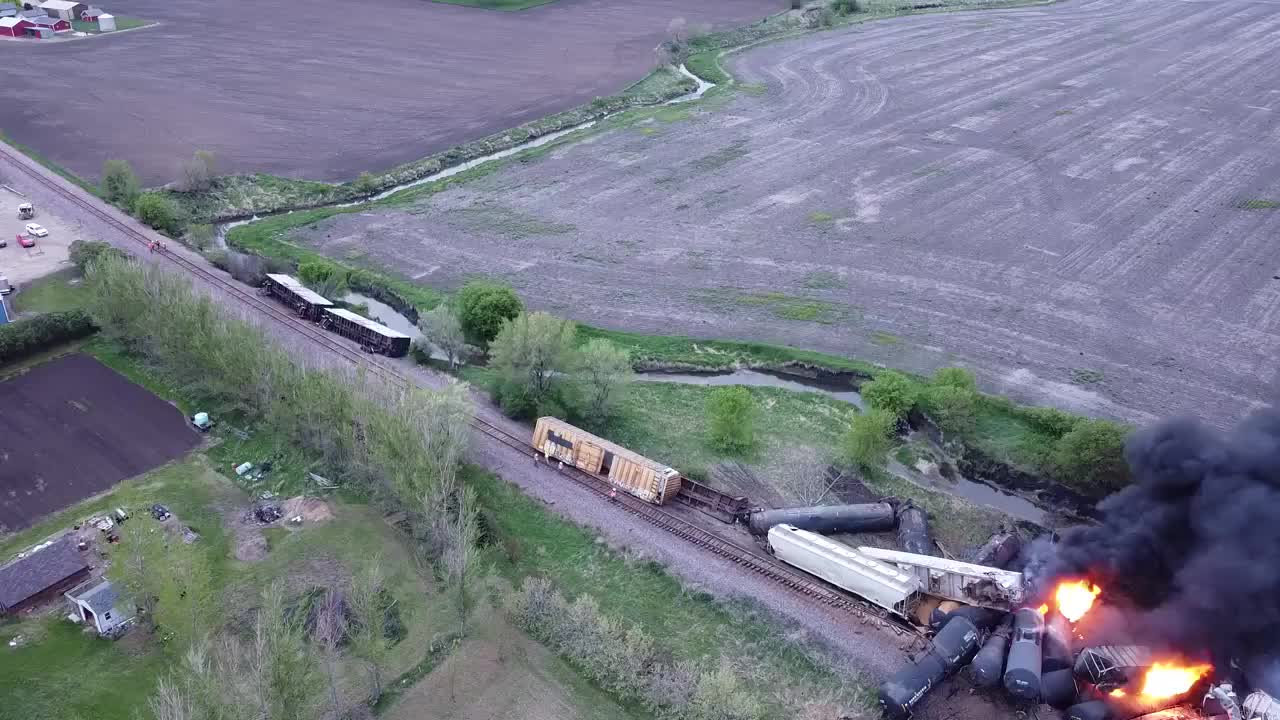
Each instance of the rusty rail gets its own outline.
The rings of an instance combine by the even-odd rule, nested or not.
[[[820,604],[852,614],[864,622],[879,624],[896,632],[921,635],[916,628],[896,622],[884,610],[817,580],[769,556],[724,539],[665,510],[625,494],[619,494],[615,500],[621,509],[676,536],[776,582]],[[221,277],[178,253],[162,248],[152,250],[150,238],[132,226],[30,167],[26,158],[0,147],[0,156],[9,159],[31,178],[151,251],[161,255],[187,271],[284,324],[302,335],[387,381],[406,388],[412,384],[408,378],[362,351],[355,349],[276,303]],[[528,443],[477,415],[471,422],[474,429],[524,454],[535,455]],[[566,467],[562,473],[588,491],[602,497],[608,497],[609,482],[572,467]],[[738,499],[713,490],[730,502]]]

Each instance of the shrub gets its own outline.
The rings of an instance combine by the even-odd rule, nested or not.
[[[177,206],[165,196],[157,193],[144,193],[135,200],[133,208],[134,213],[141,221],[155,229],[170,235],[176,235],[181,232],[183,224],[181,220]]]
[[[860,392],[862,396],[872,407],[890,413],[895,419],[905,417],[916,403],[920,387],[912,380],[899,372],[887,371],[877,375],[875,379],[862,385]]]
[[[183,187],[186,191],[195,192],[208,190],[212,186],[216,173],[216,162],[213,153],[204,150],[200,150],[195,152],[192,158],[183,168]]]
[[[349,271],[342,267],[322,259],[312,259],[301,262],[298,268],[298,278],[307,286],[321,295],[331,299],[340,299],[347,294],[349,287]]]
[[[449,304],[441,304],[419,317],[418,326],[429,346],[437,348],[446,358],[451,371],[466,359],[466,344],[460,322],[454,309]]]
[[[1081,420],[1081,418],[1054,408],[1040,407],[1017,408],[1017,415],[1032,425],[1038,431],[1056,438],[1060,437],[1072,431]]]
[[[455,300],[463,330],[469,342],[480,345],[486,345],[495,338],[505,321],[515,319],[523,310],[523,305],[516,293],[509,287],[495,283],[480,281],[472,281],[464,285],[457,294]]]
[[[123,160],[107,160],[103,166],[101,188],[104,197],[110,202],[130,208],[140,193],[139,181],[128,162]]]
[[[197,223],[189,226],[187,230],[187,244],[196,249],[202,251],[208,247],[214,240],[216,233],[213,225],[208,223]]]
[[[712,390],[707,399],[705,409],[709,444],[714,448],[728,452],[745,452],[754,445],[754,426],[755,400],[747,388],[740,386],[729,386]]]
[[[831,10],[838,15],[849,15],[859,12],[861,8],[857,0],[833,0],[830,4]]]
[[[927,414],[946,433],[965,435],[973,432],[976,425],[977,396],[972,390],[952,385],[937,385],[927,389],[922,398],[922,403]]]
[[[948,386],[964,390],[977,391],[976,380],[973,373],[963,368],[950,367],[948,368],[941,368],[934,373],[932,384],[936,386]]]
[[[1128,467],[1123,455],[1124,443],[1129,429],[1112,421],[1083,419],[1078,421],[1073,429],[1064,435],[1055,443],[1052,453],[1052,463],[1054,471],[1060,481],[1090,494],[1107,494],[1125,487],[1131,480]]]
[[[31,318],[0,325],[0,363],[13,361],[64,342],[87,336],[97,330],[89,314],[79,310],[64,312],[48,313]]]
[[[106,242],[77,240],[71,243],[69,247],[69,258],[79,269],[83,274],[87,267],[104,255],[123,259],[127,255]]]
[[[864,469],[881,468],[885,461],[885,457],[892,445],[892,440],[898,419],[887,410],[873,409],[855,417],[844,439],[843,447],[844,459],[848,464]]]

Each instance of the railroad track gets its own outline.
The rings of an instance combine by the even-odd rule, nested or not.
[[[898,633],[920,633],[915,628],[895,622],[883,610],[824,584],[819,584],[807,575],[766,555],[724,539],[661,508],[621,493],[614,499],[621,509],[684,540],[716,554],[828,607],[847,612],[866,622],[880,624]],[[0,146],[0,156],[9,160],[33,180],[115,229],[148,250],[161,255],[186,271],[282,323],[328,350],[338,354],[384,380],[405,388],[412,385],[409,378],[361,350],[357,350],[270,300],[210,271],[179,253],[162,248],[152,250],[150,237],[30,167],[26,159]],[[477,415],[470,421],[474,429],[530,457],[536,457],[536,451],[521,439]],[[560,473],[599,497],[609,497],[609,483],[573,467],[566,467]]]

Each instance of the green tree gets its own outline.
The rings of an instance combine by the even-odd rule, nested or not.
[[[952,367],[938,369],[934,374],[932,384],[936,386],[948,386],[964,390],[977,391],[976,379],[973,373],[963,368]]]
[[[215,237],[216,233],[213,225],[209,223],[194,223],[189,226],[187,230],[187,244],[196,249],[203,251],[211,244]]]
[[[976,395],[972,390],[947,384],[942,384],[928,388],[921,399],[927,413],[939,426],[946,433],[965,435],[973,432],[976,426]]]
[[[516,318],[503,321],[501,329],[493,339],[490,348],[491,365],[505,382],[522,390],[537,409],[553,398],[553,388],[557,377],[571,369],[577,326],[572,322],[541,312],[519,314]]]
[[[884,410],[896,418],[906,417],[918,399],[919,387],[914,381],[899,372],[886,371],[878,374],[875,379],[862,385],[859,393],[874,408]]]
[[[380,557],[373,557],[359,571],[354,573],[348,601],[352,616],[352,622],[349,631],[350,652],[365,663],[370,679],[370,696],[368,700],[371,706],[376,705],[383,693],[382,675],[386,665],[391,644],[386,632],[386,619],[393,606],[394,600],[386,590]]]
[[[97,241],[75,240],[69,245],[69,258],[79,269],[82,273],[86,271],[90,265],[105,255],[121,259],[126,257],[125,253],[104,242]]]
[[[714,448],[728,452],[740,453],[750,450],[755,443],[754,432],[755,400],[749,390],[742,386],[727,386],[712,390],[707,399],[705,406],[705,411],[709,444]]]
[[[176,235],[182,231],[182,223],[178,209],[167,197],[158,193],[144,193],[135,200],[133,208],[135,214],[141,221],[155,229],[170,235]]]
[[[101,185],[102,193],[108,201],[130,208],[140,193],[140,186],[139,181],[128,162],[123,160],[106,160],[103,165]]]
[[[323,296],[333,299],[341,299],[349,292],[349,271],[335,264],[322,259],[313,259],[300,262],[298,269],[298,277],[305,285]]]
[[[482,281],[472,281],[462,286],[455,299],[459,318],[464,332],[469,341],[478,345],[486,345],[496,337],[504,322],[516,318],[523,310],[522,302],[511,288],[499,284]]]
[[[426,341],[446,356],[450,370],[456,369],[465,354],[466,342],[459,318],[454,310],[450,305],[442,303],[420,317],[418,325]]]
[[[585,404],[584,412],[592,422],[600,423],[608,418],[634,378],[628,351],[603,338],[593,338],[579,352],[577,372]]]
[[[897,417],[887,410],[873,409],[855,417],[844,439],[843,446],[845,460],[854,466],[865,469],[878,468],[884,465],[886,455],[892,447],[892,440],[896,426]]]
[[[1129,484],[1131,480],[1128,466],[1124,458],[1124,444],[1129,429],[1114,422],[1103,420],[1082,420],[1077,422],[1074,428],[1057,440],[1052,451],[1052,465],[1058,480],[1091,494],[1107,494],[1118,490]]]

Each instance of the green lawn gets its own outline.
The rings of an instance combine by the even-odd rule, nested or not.
[[[155,23],[142,19],[129,17],[115,16],[116,28],[116,32],[145,26]],[[98,22],[88,22],[76,20],[71,22],[73,30],[93,34],[101,34]]]
[[[31,312],[35,313],[60,312],[81,308],[86,300],[86,292],[78,277],[78,273],[73,267],[35,280],[19,289],[13,299],[12,308],[19,312]]]
[[[518,11],[552,3],[557,0],[432,0],[440,3],[473,7],[483,9],[506,11]]]

